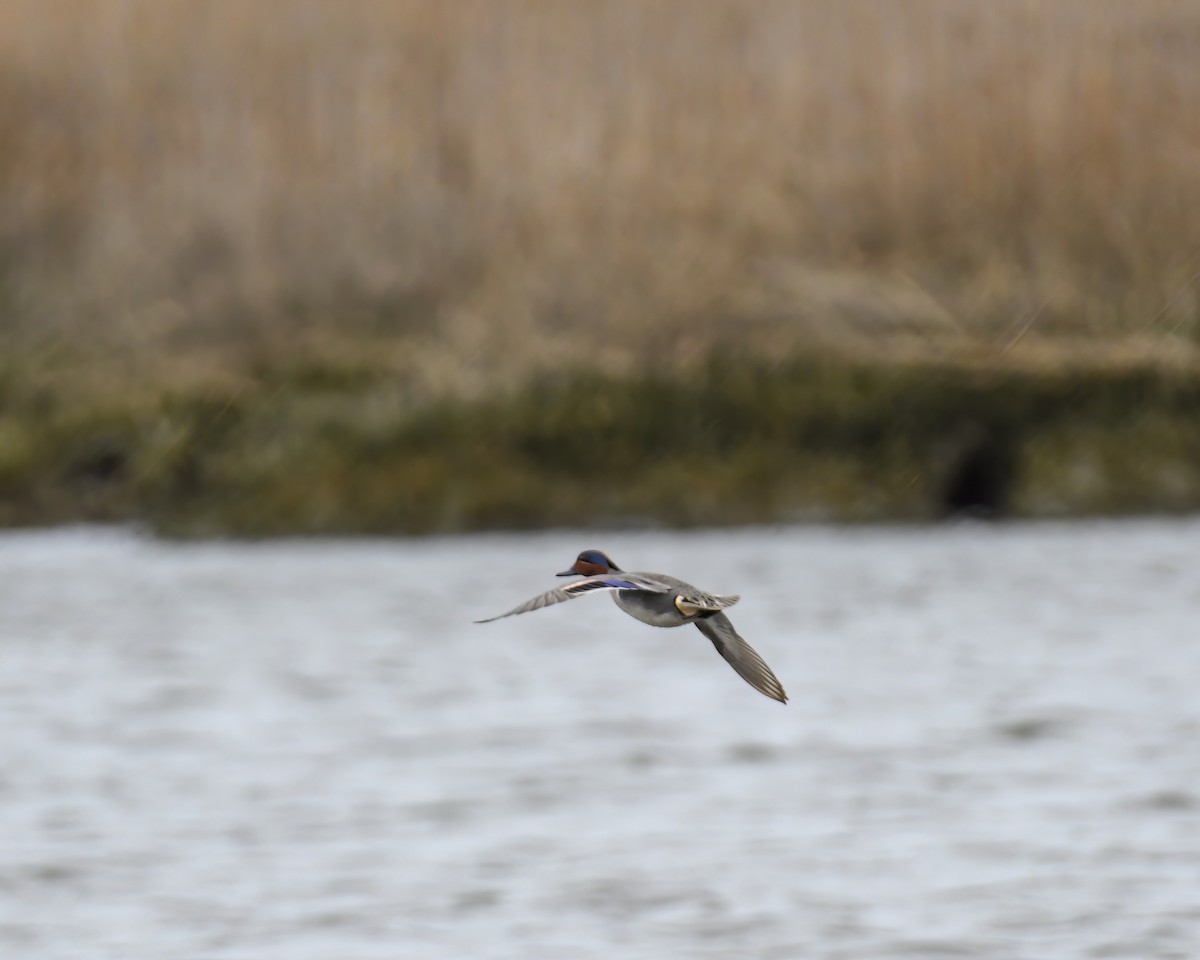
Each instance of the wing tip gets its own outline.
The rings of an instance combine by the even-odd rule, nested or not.
[[[744,677],[753,689],[769,698],[785,705],[789,702],[789,698],[785,690],[773,672],[768,673],[753,680]]]

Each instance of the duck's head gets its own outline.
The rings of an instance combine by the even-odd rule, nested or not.
[[[605,574],[611,571],[621,572],[619,567],[605,554],[600,550],[589,549],[580,553],[572,566],[566,570],[557,574],[557,576],[569,576],[573,575],[590,576],[597,576]]]

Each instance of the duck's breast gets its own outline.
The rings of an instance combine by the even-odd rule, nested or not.
[[[682,625],[685,621],[674,604],[675,592],[658,593],[636,590],[618,590],[613,593],[613,600],[624,612],[638,620],[651,625],[662,627],[672,627]]]

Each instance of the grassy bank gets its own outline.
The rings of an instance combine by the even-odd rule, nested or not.
[[[276,369],[234,391],[174,392],[63,406],[51,397],[23,396],[13,376],[4,382],[6,408],[18,401],[26,416],[0,419],[0,523],[52,522],[86,519],[142,519],[169,535],[414,532],[571,526],[732,524],[796,520],[933,519],[962,509],[1004,516],[1054,516],[1200,509],[1200,377],[1191,372],[1129,368],[1043,372],[943,366],[823,364],[801,359],[768,364],[723,354],[688,378],[574,371],[483,400],[459,399],[408,407],[391,376],[317,365]]]
[[[137,517],[179,534],[454,530],[567,523],[722,523],[796,518],[925,518],[972,506],[1020,516],[1196,509],[1200,485],[1193,414],[1200,350],[1200,0],[963,3],[956,0],[705,1],[410,0],[356,4],[0,0],[0,525]]]

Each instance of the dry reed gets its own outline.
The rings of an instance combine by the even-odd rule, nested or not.
[[[51,342],[86,343],[133,380],[210,376],[299,350],[390,368],[414,395],[469,392],[565,364],[678,367],[732,343],[759,355],[825,350],[1000,359],[1119,354],[1156,358],[1195,357],[1200,308],[1200,1],[1014,0],[739,1],[413,0],[406,2],[87,0],[0,0],[0,343],[33,352]]]

